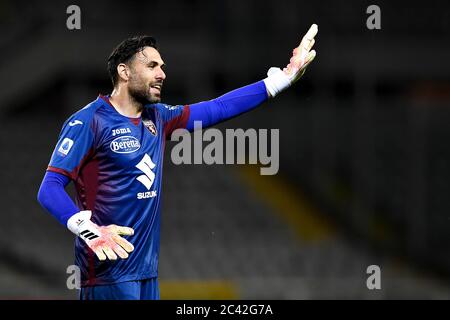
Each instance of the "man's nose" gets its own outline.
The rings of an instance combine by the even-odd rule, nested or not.
[[[164,80],[166,77],[166,75],[162,69],[160,69],[156,77],[157,77],[158,80]]]

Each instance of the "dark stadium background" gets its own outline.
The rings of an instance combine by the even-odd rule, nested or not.
[[[214,98],[230,90],[264,78],[268,67],[286,65],[293,49],[312,23],[320,25],[316,43],[317,57],[304,76],[294,87],[255,111],[220,125],[220,129],[231,128],[280,129],[280,170],[277,176],[259,176],[257,166],[231,165],[173,165],[170,161],[170,143],[166,151],[162,223],[160,277],[162,298],[245,299],[417,299],[450,299],[450,127],[450,6],[448,1],[199,1],[25,1],[0,0],[0,119],[2,206],[0,217],[0,298],[76,299],[76,291],[66,289],[67,267],[73,263],[73,236],[38,205],[36,195],[62,124],[69,115],[111,88],[105,62],[113,47],[125,38],[135,34],[151,34],[158,39],[162,55],[167,64],[167,77],[163,91],[163,101],[170,104],[185,104]],[[71,3],[81,7],[81,30],[68,30],[66,9]],[[381,7],[381,30],[368,30],[366,9],[371,3]],[[370,264],[381,268],[381,290],[369,290],[366,284]]]

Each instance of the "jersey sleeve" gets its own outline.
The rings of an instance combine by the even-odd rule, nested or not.
[[[43,207],[55,217],[62,225],[66,226],[69,218],[76,213],[80,211],[65,190],[66,185],[70,182],[70,178],[64,175],[54,172],[47,171],[44,177],[38,192],[37,198],[42,207]]]
[[[158,112],[160,117],[163,124],[164,132],[165,139],[169,139],[173,131],[180,128],[186,129],[190,113],[190,107],[187,105],[181,105],[173,106],[159,103],[161,104],[156,104]]]
[[[263,80],[256,82],[229,92],[217,98],[207,101],[196,103],[190,105],[190,115],[186,127],[190,131],[194,131],[194,123],[199,120],[202,124],[202,128],[206,128],[232,118],[249,111],[255,108],[268,100],[268,94]]]
[[[51,157],[47,170],[63,174],[67,176],[73,180],[77,179],[80,169],[87,160],[93,155],[94,149],[94,132],[90,121],[84,117],[80,117],[75,115],[68,119],[64,124],[58,139],[58,141]]]

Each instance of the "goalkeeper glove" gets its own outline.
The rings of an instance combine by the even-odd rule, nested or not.
[[[314,38],[318,31],[318,25],[313,24],[303,38],[299,46],[293,50],[293,54],[288,65],[283,70],[273,67],[268,70],[268,77],[264,81],[268,92],[271,97],[275,97],[279,93],[294,84],[304,73],[308,65],[312,62],[316,55],[315,50],[310,51],[315,42]]]
[[[68,229],[85,241],[89,248],[92,249],[97,256],[99,260],[103,261],[107,259],[112,260],[116,260],[118,256],[123,259],[128,258],[128,253],[131,253],[134,249],[133,245],[120,236],[123,235],[133,235],[135,231],[131,228],[114,225],[104,226],[98,226],[90,220],[92,213],[88,211],[81,211],[70,217],[67,223]]]

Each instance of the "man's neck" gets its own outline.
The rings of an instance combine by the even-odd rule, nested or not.
[[[141,115],[143,109],[143,105],[132,98],[124,88],[115,88],[111,94],[110,98],[110,102],[119,113],[127,117],[134,118],[139,118]]]

